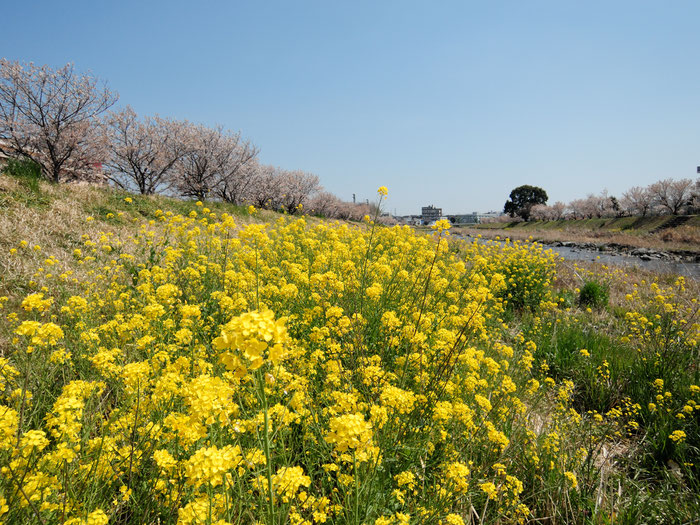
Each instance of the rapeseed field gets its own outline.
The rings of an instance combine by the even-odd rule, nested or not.
[[[315,524],[612,523],[690,519],[697,508],[700,419],[697,300],[683,279],[635,284],[613,269],[599,275],[561,267],[557,255],[533,242],[468,242],[451,238],[447,221],[439,221],[428,236],[407,227],[384,227],[368,216],[361,225],[287,216],[257,222],[254,207],[242,218],[197,201],[184,213],[156,210],[150,218],[137,219],[127,235],[107,226],[123,219],[121,211],[97,218],[84,216],[85,230],[70,258],[57,258],[45,247],[22,238],[8,250],[7,265],[37,261],[30,278],[0,297],[0,473],[0,523],[44,523]],[[577,303],[576,277],[629,288],[616,304],[594,309]],[[128,196],[122,208],[136,205]]]

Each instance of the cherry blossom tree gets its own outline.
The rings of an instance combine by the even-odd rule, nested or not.
[[[175,165],[175,184],[179,193],[184,196],[202,200],[206,200],[215,187],[223,170],[227,155],[225,151],[226,132],[221,127],[211,128],[196,124],[189,124],[185,133],[185,139],[187,144],[186,151]]]
[[[247,200],[258,208],[273,209],[277,209],[280,205],[281,188],[280,179],[278,175],[279,169],[273,166],[267,165],[258,165],[254,171],[252,180],[247,192]]]
[[[283,210],[291,214],[296,214],[301,210],[308,207],[313,195],[322,190],[317,176],[300,170],[287,170],[267,165],[257,165],[248,190],[246,200],[258,207],[276,210]]]
[[[251,143],[241,139],[240,133],[226,135],[221,142],[220,161],[220,168],[215,174],[215,179],[213,191],[216,196],[222,200],[237,205],[242,205],[247,200],[249,187],[253,184],[255,175],[259,167],[257,160],[259,149]]]
[[[669,178],[657,182],[649,186],[649,190],[655,202],[663,209],[674,215],[678,215],[681,211],[689,202],[693,185],[693,181],[689,179],[674,180]]]
[[[550,210],[548,205],[542,204],[538,204],[531,207],[530,212],[530,218],[534,220],[550,220],[551,215],[550,214]]]
[[[581,219],[588,218],[590,213],[589,204],[587,199],[575,199],[569,203],[569,207],[571,211],[571,215],[573,219]]]
[[[40,166],[44,177],[54,182],[65,180],[88,180],[95,173],[95,165],[101,163],[105,144],[97,124],[97,118],[117,101],[118,96],[89,74],[78,74],[71,63],[55,70],[46,65],[40,66],[9,61],[3,58],[0,62],[0,137],[2,145],[0,151],[9,156],[18,156],[31,159]]]
[[[555,220],[559,220],[563,218],[565,214],[566,210],[566,206],[562,201],[557,201],[550,207],[551,211],[552,219]]]
[[[188,152],[187,133],[188,123],[161,118],[157,116],[140,119],[130,106],[120,111],[111,113],[104,121],[108,142],[108,155],[105,161],[106,173],[107,178],[121,188],[128,189],[136,188],[141,194],[154,194],[170,187],[175,164]]]
[[[559,201],[551,206],[541,204],[533,206],[531,210],[531,218],[537,220],[557,220],[563,217],[565,206],[562,202]]]
[[[369,205],[365,203],[358,203],[342,202],[342,206],[339,206],[337,218],[347,220],[360,221],[367,215],[371,216],[371,210]]]
[[[212,128],[201,125],[189,124],[184,135],[186,142],[183,154],[174,166],[177,189],[181,195],[204,200],[211,196],[235,204],[243,204],[247,199],[248,188],[252,184],[258,169],[256,159],[259,149],[251,143],[242,139],[240,133],[226,130],[220,126]]]
[[[398,224],[398,221],[392,216],[388,214],[384,214],[386,215],[380,215],[377,220],[380,224],[382,224],[386,226],[394,226]]]
[[[644,217],[653,210],[654,202],[654,198],[649,188],[646,188],[635,186],[623,193],[621,203],[622,208],[630,215],[641,215]]]
[[[558,220],[563,218],[566,206],[563,202],[559,201],[550,206],[543,204],[533,206],[531,210],[531,218],[538,220]]]
[[[586,198],[586,210],[590,217],[602,218],[607,217],[613,217],[616,212],[613,207],[613,202],[608,194],[608,190],[603,190],[599,195],[589,194]]]
[[[320,190],[319,178],[316,175],[299,170],[292,171],[286,170],[281,170],[278,175],[280,182],[280,190],[281,194],[280,199],[281,204],[288,213],[293,214],[297,213],[304,206],[308,204],[308,200],[312,195]]]
[[[308,204],[308,211],[310,214],[320,216],[326,218],[337,218],[340,207],[345,204],[338,197],[331,193],[326,191],[320,191],[312,198],[310,200]]]

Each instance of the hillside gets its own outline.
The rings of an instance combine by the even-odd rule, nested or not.
[[[84,236],[92,237],[104,233],[124,241],[139,232],[145,222],[152,221],[155,228],[160,228],[159,217],[166,214],[175,215],[187,215],[194,209],[194,202],[159,195],[143,196],[105,187],[83,184],[58,185],[31,178],[19,178],[0,174],[0,280],[0,296],[16,287],[25,288],[35,269],[49,254],[64,264],[72,265],[75,261],[74,250],[84,249]],[[207,202],[207,208],[216,213],[227,213],[235,217],[238,222],[245,224],[250,222],[272,220],[280,214],[259,209],[252,218],[245,208],[230,205],[218,202]],[[23,242],[28,246],[19,257],[13,255],[12,250],[18,250]],[[80,274],[80,267],[72,269]],[[38,245],[41,250],[33,250]]]

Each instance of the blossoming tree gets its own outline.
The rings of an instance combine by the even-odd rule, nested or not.
[[[111,113],[104,121],[109,154],[105,162],[108,180],[125,189],[136,188],[142,194],[153,194],[170,187],[175,164],[187,153],[186,122],[164,119],[157,116],[140,119],[130,106],[120,111]]]
[[[212,194],[228,202],[238,203],[242,202],[242,195],[250,180],[252,174],[245,168],[257,157],[258,149],[253,144],[242,139],[240,133],[227,130],[220,126],[212,128],[201,125],[189,124],[185,135],[187,142],[186,151],[175,165],[176,185],[181,195],[203,200]]]
[[[98,128],[96,119],[117,101],[118,96],[91,75],[77,73],[71,63],[57,69],[9,61],[3,58],[0,62],[0,136],[2,140],[1,151],[7,155],[29,158],[40,165],[43,176],[52,181],[89,179],[94,170],[94,165],[101,162],[104,149],[104,140]]]

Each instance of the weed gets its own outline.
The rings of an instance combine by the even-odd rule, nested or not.
[[[9,175],[25,181],[38,191],[38,182],[41,177],[41,167],[33,161],[29,159],[9,159],[4,171]]]
[[[606,307],[608,305],[609,297],[609,285],[593,280],[589,280],[581,287],[579,295],[579,305],[585,307],[598,308],[598,309]]]
[[[41,184],[42,178],[40,165],[29,159],[10,159],[5,168],[4,173],[16,180],[19,184],[18,188],[11,192],[11,202],[21,203],[26,206],[42,208],[46,207],[50,204],[51,199],[41,191]]]

